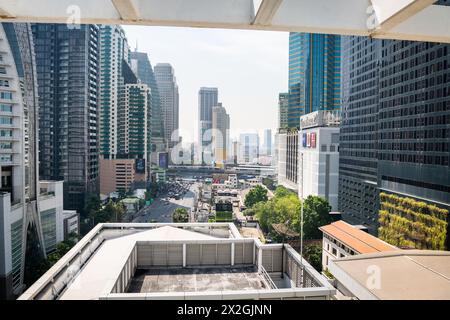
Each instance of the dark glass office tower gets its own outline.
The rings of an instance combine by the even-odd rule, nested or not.
[[[83,213],[86,193],[98,193],[99,184],[98,177],[98,122],[97,113],[98,97],[99,45],[98,38],[99,28],[95,25],[82,25],[77,29],[70,29],[64,24],[32,24],[35,45],[40,111],[39,151],[40,163],[40,179],[45,180],[64,180],[64,208],[77,210]]]
[[[396,193],[450,206],[450,45],[433,43],[398,41],[384,41],[382,51],[383,58],[381,67],[379,123],[379,185],[381,190]]]
[[[366,37],[342,37],[342,114],[340,134],[339,193],[339,205],[343,218],[351,224],[365,224],[371,233],[376,234],[377,228],[377,214],[379,206],[377,178],[378,160],[377,156],[378,148],[378,120],[379,98],[379,78],[381,59],[381,41],[370,39]]]
[[[422,212],[434,211],[434,206],[446,210],[450,205],[450,45],[434,43],[383,40],[373,40],[357,37],[345,37],[343,41],[343,102],[340,150],[340,206],[344,219],[352,223],[365,224],[371,233],[377,234],[379,218],[379,209],[384,210],[395,202],[397,206],[401,202],[408,207],[406,198],[432,206]],[[404,243],[432,242],[409,238]],[[383,198],[380,208],[380,194]]]

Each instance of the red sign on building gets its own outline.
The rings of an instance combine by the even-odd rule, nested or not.
[[[316,133],[311,133],[311,148],[316,148]]]

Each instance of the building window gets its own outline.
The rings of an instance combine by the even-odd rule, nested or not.
[[[0,117],[0,124],[6,124],[11,125],[13,124],[13,120],[12,117]]]
[[[47,254],[55,250],[57,242],[56,239],[56,208],[51,209],[47,210],[41,212],[41,218],[42,228],[44,239],[44,243]]]
[[[0,163],[8,163],[12,162],[12,155],[0,155]]]
[[[10,92],[0,92],[0,99],[12,100],[12,93]]]
[[[0,111],[3,112],[12,112],[12,105],[6,104],[0,104]]]
[[[0,130],[0,136],[3,137],[12,137],[12,130]]]
[[[22,251],[22,219],[21,219],[11,224],[11,246],[12,268],[13,286],[16,287],[21,283],[20,275],[21,275]]]

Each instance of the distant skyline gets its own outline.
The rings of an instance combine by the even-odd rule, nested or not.
[[[153,67],[158,63],[168,62],[173,66],[179,88],[180,134],[185,142],[196,141],[198,126],[198,92],[201,87],[219,87],[219,100],[230,115],[231,139],[238,138],[240,133],[250,133],[257,132],[262,136],[264,129],[270,129],[275,133],[278,115],[278,93],[287,91],[288,83],[289,33],[281,32],[188,28],[137,26],[123,26],[132,52],[137,47],[138,51],[148,53]]]

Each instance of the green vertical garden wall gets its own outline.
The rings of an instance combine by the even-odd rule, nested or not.
[[[442,250],[446,250],[446,242],[448,226],[448,217],[449,211],[431,204],[405,197],[401,197],[393,194],[380,193],[380,197],[381,205],[379,213],[379,238],[393,245],[400,247],[407,247],[421,249]]]

